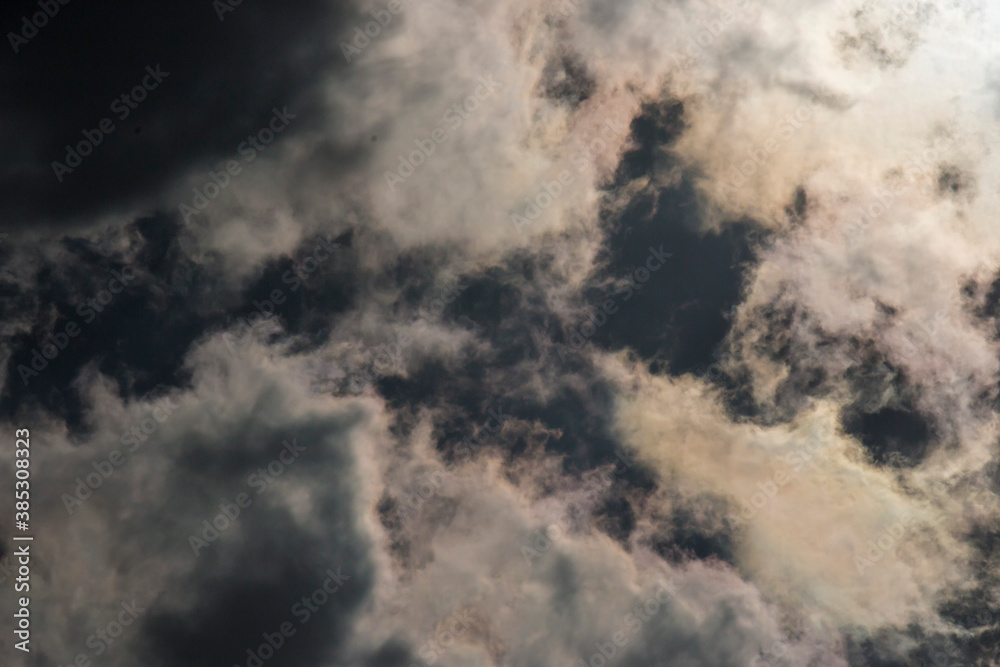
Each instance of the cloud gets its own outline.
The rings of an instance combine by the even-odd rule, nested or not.
[[[48,544],[34,568],[43,588],[31,597],[40,622],[53,630],[35,639],[34,651],[62,663],[83,652],[93,661],[104,651],[90,629],[113,620],[117,605],[134,600],[147,610],[101,660],[125,665],[154,657],[169,664],[210,664],[241,659],[239,646],[255,648],[262,633],[276,631],[283,621],[294,620],[300,631],[283,651],[283,660],[315,660],[333,651],[368,594],[374,571],[367,504],[372,478],[357,449],[384,426],[377,407],[359,400],[339,400],[315,395],[294,381],[297,373],[289,358],[280,363],[259,347],[248,347],[248,355],[234,360],[218,337],[193,351],[187,362],[197,367],[190,388],[170,395],[177,408],[141,441],[124,437],[129,424],[140,424],[153,414],[157,401],[119,401],[110,380],[93,373],[84,379],[92,438],[73,444],[56,422],[32,428],[33,441],[46,444],[35,450],[34,468],[48,471],[38,477],[34,512],[48,518],[35,533],[35,545]],[[351,579],[310,625],[292,615],[293,604],[322,584],[326,569],[342,567]],[[92,464],[112,455],[115,450],[129,460],[94,486],[84,504],[67,511],[61,498],[81,485],[79,480],[102,469]],[[285,440],[302,449],[296,464],[274,473]],[[248,494],[251,503],[229,522],[218,518],[240,493]],[[191,534],[212,540],[192,552]],[[219,529],[214,533],[204,530],[205,519]],[[59,591],[76,591],[66,598]]]
[[[971,621],[995,595],[997,315],[995,205],[995,10],[962,2],[647,2],[442,2],[389,4],[301,2],[275,9],[244,3],[221,16],[211,3],[181,11],[68,5],[0,67],[20,105],[3,107],[2,216],[11,236],[0,245],[4,422],[36,436],[40,559],[37,565],[38,652],[53,665],[66,663],[131,600],[146,608],[105,659],[120,664],[243,664],[339,566],[351,577],[275,653],[274,664],[637,664],[876,664],[961,650],[969,662],[989,653],[992,619]],[[51,167],[157,65],[169,73],[60,181]],[[307,448],[257,493],[250,478],[278,458],[285,440]],[[211,538],[212,522],[243,493],[253,500]],[[122,464],[106,463],[131,434],[141,445]],[[18,25],[27,5],[5,10],[5,25]],[[125,270],[136,275],[119,293],[110,280]],[[268,120],[287,109],[289,121],[279,134]],[[163,420],[154,415],[164,399],[177,407]],[[70,515],[63,495],[81,500]]]

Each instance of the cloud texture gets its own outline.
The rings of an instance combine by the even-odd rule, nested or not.
[[[997,7],[976,1],[520,0],[256,3],[66,5],[3,57],[0,161],[2,418],[6,430],[31,429],[33,484],[32,654],[14,649],[11,596],[5,596],[0,651],[22,664],[189,665],[685,665],[998,665],[997,412],[1000,234],[997,230]],[[121,119],[114,103],[159,64],[168,73]],[[115,126],[68,174],[56,168],[107,116]],[[0,19],[16,35],[38,7],[25,1],[4,9]],[[13,479],[13,457],[2,457],[3,479]]]

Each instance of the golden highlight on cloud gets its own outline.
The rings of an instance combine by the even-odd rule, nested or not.
[[[888,666],[1000,665],[1000,466],[1000,231],[996,231],[1000,8],[969,0],[551,0],[299,1],[277,8],[231,3],[173,10],[17,3],[2,18],[17,45],[0,67],[13,101],[3,111],[0,243],[3,375],[0,415],[8,433],[31,431],[31,605],[5,594],[0,651],[15,664],[463,666],[469,665]],[[70,172],[53,179],[50,165],[100,121],[106,98],[159,61],[171,77]],[[14,483],[19,465],[14,454],[0,456],[0,476]],[[0,577],[17,566],[11,541],[0,549]],[[19,531],[13,504],[0,527]],[[30,643],[19,616],[30,607]]]

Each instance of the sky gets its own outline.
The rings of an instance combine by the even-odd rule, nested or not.
[[[995,222],[1000,171],[1000,7],[980,0],[465,0],[106,2],[15,0],[0,9],[0,431],[6,434],[0,463],[0,652],[4,664],[38,667],[551,667],[944,667],[1000,665],[1000,233]],[[25,527],[14,499],[21,460],[31,462]]]

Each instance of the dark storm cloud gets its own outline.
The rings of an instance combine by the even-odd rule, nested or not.
[[[88,607],[41,615],[42,622],[59,631],[59,641],[45,643],[39,665],[69,664],[79,651],[106,664],[242,665],[263,645],[281,643],[269,664],[300,665],[335,659],[373,583],[372,540],[363,527],[368,476],[356,455],[356,442],[372,428],[372,414],[366,405],[314,397],[300,390],[288,370],[262,367],[252,354],[237,361],[218,339],[199,351],[191,387],[171,394],[175,409],[102,483],[89,459],[105,460],[110,446],[129,451],[116,433],[150,412],[142,401],[118,403],[118,397],[89,395],[90,420],[97,433],[49,460],[38,505],[50,497],[60,506],[47,527],[62,526],[42,562],[62,563],[51,575],[50,589],[89,587]],[[95,652],[92,619],[103,619],[124,597],[144,610],[105,656]],[[97,482],[84,503],[67,514],[57,497],[79,485],[78,477],[91,475]],[[92,548],[113,550],[97,569],[76,570],[81,561],[61,560],[60,552]],[[35,594],[38,611],[55,609],[41,590]],[[50,438],[41,458],[60,445]],[[273,638],[287,622],[284,642]]]
[[[950,229],[970,245],[992,227],[969,209],[988,199],[988,171],[951,153],[928,160],[934,206],[955,208],[939,219],[903,195],[848,246],[837,236],[844,202],[872,202],[865,185],[898,167],[897,155],[878,157],[882,132],[908,147],[923,141],[922,104],[906,115],[853,89],[852,70],[892,77],[921,61],[927,11],[888,26],[877,6],[795,7],[762,1],[736,16],[746,3],[485,2],[408,4],[390,20],[402,39],[360,33],[371,17],[344,4],[307,1],[269,7],[245,0],[219,16],[219,2],[95,7],[71,0],[0,65],[0,80],[18,102],[0,101],[0,142],[9,147],[0,175],[0,223],[94,224],[25,249],[1,245],[0,322],[12,335],[0,412],[37,428],[47,564],[38,604],[47,663],[65,664],[104,614],[136,591],[147,610],[109,663],[239,666],[289,619],[297,630],[265,665],[603,664],[610,653],[627,664],[746,665],[763,653],[772,664],[898,664],[901,655],[932,662],[953,644],[945,618],[989,634],[995,625],[960,588],[994,589],[996,513],[990,495],[968,496],[975,472],[943,473],[936,459],[954,441],[969,469],[995,456],[978,379],[995,383],[995,346],[946,310],[932,275],[958,273],[965,246],[939,230]],[[296,116],[258,174],[192,222],[174,211],[244,139],[285,107]],[[190,544],[280,451],[285,440],[307,449],[196,555]],[[59,499],[146,422],[156,433],[71,515]],[[861,579],[851,559],[893,521],[910,511],[920,516],[900,555],[882,553]],[[487,75],[499,86],[442,144],[424,139],[444,111],[468,98]],[[116,128],[60,183],[50,165],[107,116]],[[680,600],[660,604],[636,630],[626,618],[668,572],[688,580]],[[340,567],[351,578],[300,628],[293,607]],[[460,609],[479,616],[457,643],[431,661],[423,650]],[[782,124],[826,78],[843,85],[842,104],[819,104],[794,126]],[[417,146],[427,165],[390,193],[382,175]],[[933,320],[916,355],[880,330]],[[805,443],[818,443],[805,468],[779,489],[774,472]],[[520,556],[551,525],[568,526],[533,562]],[[110,103],[139,84],[146,98],[119,121]],[[546,211],[523,229],[509,224],[527,196]],[[2,28],[18,29],[35,0],[4,9]],[[985,327],[996,324],[988,280],[977,287]],[[182,406],[164,421],[148,415],[161,396]],[[781,621],[801,613],[817,625],[789,636]],[[967,430],[947,441],[939,431],[945,413]],[[743,500],[755,503],[738,530],[726,521]],[[739,189],[727,184],[735,164],[755,172]],[[442,482],[407,507],[429,473]],[[109,215],[139,203],[140,219]],[[697,38],[696,57],[672,57]],[[925,495],[933,481],[955,494]],[[573,177],[552,192],[563,165]]]
[[[110,377],[116,378],[125,394],[144,394],[159,386],[179,383],[175,374],[190,342],[201,333],[212,320],[193,306],[190,294],[207,279],[202,272],[171,248],[169,240],[178,229],[168,217],[138,220],[136,229],[153,235],[136,262],[125,262],[121,256],[107,256],[83,239],[64,238],[62,246],[65,252],[63,265],[40,261],[36,269],[39,288],[2,301],[9,318],[25,317],[36,323],[32,330],[9,341],[12,349],[2,404],[4,411],[15,412],[23,405],[35,404],[65,418],[72,427],[79,427],[81,412],[73,382],[83,365],[94,363]]]
[[[83,410],[75,380],[83,367],[90,365],[116,382],[122,397],[143,396],[166,387],[186,387],[191,375],[183,369],[185,354],[193,343],[220,330],[231,330],[226,338],[234,352],[247,340],[267,313],[271,325],[281,324],[286,336],[299,337],[306,346],[320,344],[329,332],[331,324],[353,299],[355,275],[349,234],[341,237],[328,262],[306,261],[316,251],[317,238],[307,238],[292,256],[278,257],[261,270],[260,276],[237,293],[220,281],[212,266],[193,262],[177,245],[181,228],[174,216],[160,215],[140,219],[129,226],[138,241],[133,259],[113,254],[82,238],[64,237],[61,243],[63,254],[59,263],[40,259],[34,269],[38,287],[28,290],[15,283],[7,283],[8,294],[0,298],[0,311],[8,320],[33,322],[31,329],[8,340],[11,351],[0,409],[10,415],[41,408],[64,419],[71,431],[83,434]],[[269,302],[277,289],[281,304]]]
[[[753,259],[752,246],[761,229],[748,221],[733,221],[718,232],[706,232],[703,227],[704,215],[689,175],[684,175],[678,184],[636,196],[622,212],[607,216],[610,235],[605,251],[606,262],[600,277],[616,283],[613,290],[594,289],[590,295],[594,309],[611,299],[616,301],[615,310],[593,335],[594,341],[611,349],[629,348],[638,352],[643,359],[664,363],[672,374],[706,370],[715,358],[716,349],[728,333],[730,311],[739,300],[746,273]],[[646,104],[631,125],[632,149],[624,154],[616,173],[616,184],[620,187],[632,179],[650,178],[675,166],[668,150],[684,128],[684,104],[670,100]],[[641,283],[634,278],[637,271],[645,271],[648,276]],[[662,263],[664,268],[651,271],[647,268]]]
[[[355,16],[349,1],[301,0],[276,5],[248,0],[220,17],[211,2],[66,3],[16,54],[7,42],[0,51],[0,87],[6,92],[0,106],[0,141],[5,148],[0,175],[0,220],[6,223],[68,222],[115,208],[152,193],[193,166],[232,155],[240,143],[263,127],[277,107],[298,115],[285,135],[308,129],[321,105],[310,92],[323,76],[348,65],[331,37],[347,31]],[[79,166],[57,180],[52,162],[66,162],[66,145],[76,146],[107,117],[114,128]],[[3,32],[22,30],[21,18],[40,11],[36,2],[5,3],[0,19]],[[145,82],[144,101],[127,103],[120,98]],[[162,69],[154,79],[147,69]]]
[[[470,356],[459,368],[448,368],[432,360],[411,370],[406,377],[391,375],[377,381],[378,390],[397,411],[401,431],[407,434],[417,421],[412,416],[422,408],[440,410],[438,446],[445,459],[460,460],[469,441],[488,449],[496,447],[511,464],[540,444],[545,453],[560,457],[565,474],[584,479],[594,470],[625,459],[630,463],[614,476],[607,500],[595,510],[594,521],[602,530],[627,545],[636,526],[634,506],[656,486],[645,467],[631,463],[612,431],[614,391],[588,357],[589,350],[628,347],[652,363],[660,352],[642,336],[663,327],[654,304],[671,301],[671,292],[685,287],[647,283],[648,299],[634,304],[632,316],[624,316],[628,303],[607,319],[626,318],[615,330],[626,332],[617,344],[608,344],[608,335],[593,336],[591,348],[576,348],[567,331],[580,325],[576,319],[565,321],[544,302],[532,283],[524,283],[522,275],[541,279],[551,267],[530,257],[514,256],[503,266],[477,276],[458,278],[466,287],[441,316],[454,327],[471,323],[476,339],[488,344],[488,351]],[[691,520],[691,508],[678,506],[676,515],[663,517],[673,526],[652,537],[658,551],[674,559],[715,557],[730,561],[733,546],[721,526],[710,526]],[[482,424],[496,410],[519,422],[532,425],[531,429],[492,434]],[[607,239],[609,256],[648,254],[644,244],[621,247],[621,234]],[[686,348],[669,348],[680,359],[692,358],[691,366],[709,363]],[[704,235],[689,228],[684,248],[694,253]],[[540,372],[549,375],[545,396],[538,396],[531,388]],[[694,256],[683,262],[689,269],[717,258]],[[597,279],[613,278],[618,265],[612,263]],[[724,329],[706,344],[707,355],[725,334]],[[723,247],[717,254],[732,261],[731,247]],[[710,313],[711,303],[701,310],[723,321],[724,312]],[[385,507],[385,521],[392,521],[391,503]],[[409,271],[406,276],[418,277],[420,272]]]
[[[120,282],[114,282],[119,293],[112,295],[106,284],[112,277],[112,271],[135,275],[135,268],[102,259],[72,264],[65,274],[50,266],[39,269],[39,278],[46,287],[33,293],[27,303],[17,304],[18,298],[4,299],[4,309],[10,318],[26,316],[36,323],[30,332],[9,340],[12,350],[3,400],[3,411],[13,414],[21,405],[34,403],[63,417],[74,427],[80,424],[80,405],[72,388],[72,382],[83,365],[96,361],[105,371],[121,380],[124,386],[144,392],[172,378],[172,371],[188,343],[181,338],[162,335],[171,328],[163,328],[159,322],[140,336],[143,320],[157,315],[151,301],[153,297],[146,290],[153,281],[139,278],[122,291]],[[185,308],[178,316],[184,319],[195,317],[194,327],[200,330],[201,324],[196,315]],[[93,307],[87,304],[99,298],[102,291],[111,298]],[[160,356],[146,356],[163,345]],[[175,299],[184,302],[184,297],[174,295]]]
[[[295,338],[296,350],[314,349],[326,343],[335,324],[346,310],[353,305],[366,274],[358,266],[351,247],[351,232],[338,237],[327,239],[320,237],[307,239],[292,256],[282,257],[268,263],[259,278],[246,287],[241,296],[240,312],[235,314],[235,323],[227,322],[234,330],[225,337],[231,346],[237,346],[249,339],[256,328],[265,322],[280,323],[284,338]]]
[[[355,471],[347,447],[349,421],[324,419],[272,428],[249,422],[219,439],[187,441],[168,482],[168,490],[143,512],[136,515],[126,530],[139,530],[158,524],[163,532],[163,547],[178,565],[176,577],[151,608],[142,630],[148,660],[165,661],[169,665],[247,664],[246,648],[255,651],[287,621],[296,629],[268,664],[301,665],[333,658],[371,584],[372,569],[367,541],[357,526]],[[240,492],[249,494],[252,502],[222,535],[193,556],[185,530],[201,536],[203,520],[213,521],[221,512],[218,501],[232,505]],[[285,501],[278,500],[283,488],[312,488],[311,518],[325,528],[319,535],[299,523]],[[285,442],[294,442],[305,451],[278,477],[261,476],[269,461],[277,460]],[[311,606],[300,602],[322,587],[329,569],[347,576],[337,592],[319,596]],[[180,566],[186,558],[193,560],[192,566]]]
[[[755,227],[744,223],[733,223],[718,233],[697,230],[699,211],[687,182],[677,188],[666,190],[635,202],[617,222],[617,235],[613,237],[606,277],[610,279],[632,276],[638,271],[640,279],[649,272],[649,277],[641,283],[636,279],[607,292],[598,291],[592,298],[595,307],[609,299],[620,301],[620,309],[592,337],[613,349],[625,347],[636,350],[646,359],[665,362],[671,373],[705,371],[715,358],[716,349],[728,334],[730,311],[738,302],[751,255],[748,240]],[[661,269],[651,272],[644,268],[649,257],[659,258],[659,254],[669,254]]]
[[[700,230],[702,215],[690,183],[686,179],[677,186],[638,193],[621,213],[609,214],[599,267],[589,281],[596,286],[582,294],[582,313],[595,312],[611,299],[617,302],[594,333],[581,326],[588,317],[554,310],[537,284],[558,281],[550,263],[530,253],[512,253],[503,264],[477,275],[459,277],[466,288],[442,313],[442,319],[457,327],[472,322],[476,338],[489,344],[488,352],[471,356],[459,369],[448,369],[432,361],[401,376],[381,378],[377,389],[402,415],[423,407],[441,409],[439,448],[450,458],[465,440],[480,438],[504,451],[511,462],[540,442],[547,453],[563,458],[565,472],[578,476],[613,461],[622,448],[612,432],[614,392],[591,362],[590,352],[632,349],[644,362],[664,364],[674,373],[706,370],[729,330],[728,311],[738,302],[745,272],[753,258],[751,247],[760,229],[749,223],[736,223],[716,233]],[[683,129],[683,105],[672,101],[647,104],[631,126],[632,148],[622,158],[609,189],[616,190],[635,180],[652,177],[668,158],[665,151]],[[675,560],[713,557],[732,560],[732,538],[719,526],[708,526],[691,518],[691,508],[679,507],[676,515],[664,517],[674,526],[653,537],[658,551]],[[643,466],[630,466],[616,482],[594,518],[604,531],[627,545],[636,526],[634,504],[655,486]],[[533,424],[546,435],[490,436],[477,427],[489,409],[499,407],[512,418]],[[561,73],[551,62],[542,81],[549,95],[562,85],[559,101],[586,88],[585,70],[564,59]],[[392,273],[408,301],[419,300],[430,268],[419,252],[399,264],[408,270]],[[622,277],[646,266],[652,249],[657,268],[649,279],[623,286]],[[539,371],[547,375],[548,392],[542,397],[529,390]],[[399,425],[406,431],[416,422],[404,417]]]
[[[459,276],[462,292],[442,312],[442,320],[455,328],[464,329],[489,346],[488,351],[470,355],[459,368],[446,369],[432,359],[405,377],[389,376],[378,381],[379,391],[397,410],[447,406],[449,412],[440,425],[445,451],[473,433],[490,408],[501,408],[508,416],[542,425],[558,436],[546,440],[545,450],[567,457],[568,469],[578,472],[613,461],[617,445],[608,430],[613,398],[611,389],[584,356],[556,353],[555,345],[566,336],[558,325],[558,315],[550,309],[532,284],[521,281],[520,276],[545,274],[547,268],[532,258],[513,257],[506,267],[493,269],[478,276]],[[565,379],[555,381],[550,394],[543,398],[526,391],[539,364],[550,368]],[[510,443],[510,457],[515,457],[527,447],[526,441]],[[406,273],[408,284],[419,284],[419,271]]]

